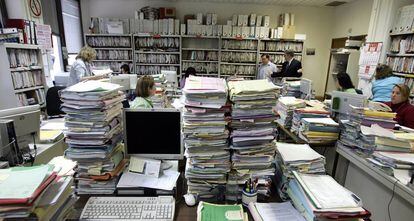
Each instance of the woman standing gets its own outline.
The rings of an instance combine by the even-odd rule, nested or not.
[[[82,81],[89,80],[97,80],[102,78],[105,76],[94,76],[91,70],[90,63],[90,62],[96,58],[96,52],[93,48],[86,46],[82,48],[81,49],[76,57],[76,61],[71,66],[69,78],[67,86],[68,87],[78,83]]]

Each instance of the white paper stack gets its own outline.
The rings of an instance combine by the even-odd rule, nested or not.
[[[164,74],[159,74],[155,75],[152,75],[154,79],[155,83],[156,91],[155,95],[151,97],[151,98],[154,108],[166,108],[168,102],[166,94],[166,79]]]
[[[121,116],[122,102],[126,97],[119,91],[120,85],[96,81],[85,81],[77,84],[65,89],[61,92],[62,106],[62,110],[67,113],[65,120],[65,125],[67,129],[65,132],[67,142],[69,146],[65,153],[65,157],[78,162],[77,173],[75,177],[78,182],[76,190],[77,194],[112,194],[115,190],[118,175],[123,169],[125,165],[123,147],[120,143],[122,139],[122,125]]]
[[[185,148],[185,154],[187,160],[185,176],[187,180],[188,189],[188,193],[198,194],[201,199],[207,201],[214,201],[219,191],[219,186],[226,186],[227,178],[227,174],[230,170],[230,154],[228,148],[228,131],[226,128],[225,113],[227,109],[225,106],[227,98],[227,89],[225,81],[219,78],[196,77],[190,76],[186,81],[182,99],[185,106],[183,112],[183,129]]]
[[[233,102],[231,127],[233,131],[231,135],[232,141],[231,149],[233,150],[232,161],[233,168],[232,180],[228,181],[242,185],[250,177],[266,180],[270,180],[274,173],[274,167],[273,163],[274,159],[275,147],[273,141],[275,137],[276,130],[274,122],[276,118],[272,111],[281,88],[266,80],[251,80],[249,81],[233,81],[228,83],[230,91],[230,100]],[[258,188],[259,194],[267,196],[270,194],[270,189],[264,185]],[[233,194],[241,197],[241,192],[237,192]]]
[[[276,107],[276,110],[279,115],[279,119],[277,121],[278,123],[288,129],[292,126],[293,114],[294,110],[300,108],[304,108],[306,105],[305,101],[301,99],[298,99],[294,97],[280,97],[278,100]]]

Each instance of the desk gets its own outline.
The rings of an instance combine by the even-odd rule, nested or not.
[[[392,196],[393,188],[396,190],[390,207],[390,212],[392,221],[413,220],[414,214],[414,191],[396,180],[394,177],[388,175],[378,168],[368,162],[363,158],[346,148],[336,148],[339,155],[349,162],[348,165],[345,177],[345,187],[356,194],[361,198],[365,208],[372,213],[372,220],[384,220],[388,221],[388,204]]]

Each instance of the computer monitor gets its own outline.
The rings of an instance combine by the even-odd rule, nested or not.
[[[367,97],[363,95],[344,92],[337,91],[333,91],[332,94],[332,98],[331,111],[336,113],[345,114],[349,114],[349,113],[351,109],[350,105],[357,107],[365,107],[367,104]]]
[[[302,78],[300,82],[300,87],[301,97],[304,99],[312,99],[313,94],[312,87],[312,80],[306,79],[307,78]]]
[[[28,148],[28,144],[33,142],[33,137],[37,141],[39,140],[40,124],[40,105],[33,105],[31,106],[27,106],[15,108],[0,110],[0,119],[6,119],[13,120],[14,127],[16,135],[18,145],[20,150]]]
[[[120,85],[122,86],[121,90],[130,90],[130,78],[129,74],[120,74],[122,75],[111,76],[110,81],[111,83]]]
[[[176,71],[166,70],[161,70],[161,74],[164,74],[167,82],[168,83],[176,87],[178,87],[178,80],[177,73]]]
[[[128,155],[154,159],[169,160],[176,160],[183,159],[183,149],[181,131],[181,114],[179,110],[173,109],[124,109],[123,114],[124,126],[124,138],[125,148]]]

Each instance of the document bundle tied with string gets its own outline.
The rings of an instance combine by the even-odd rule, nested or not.
[[[266,196],[270,196],[270,182],[275,170],[273,164],[274,160],[275,146],[273,142],[275,138],[276,130],[274,122],[277,119],[272,110],[280,93],[280,87],[273,84],[265,80],[252,80],[248,81],[233,81],[228,83],[230,92],[230,99],[232,103],[231,138],[233,144],[229,147],[233,150],[232,159],[232,172],[229,176],[228,184],[237,184],[235,185],[228,185],[228,187],[234,186],[234,189],[228,189],[227,194],[228,198],[236,200],[241,198],[242,186],[248,178],[258,178],[258,186],[257,190],[260,197]]]
[[[75,177],[78,182],[76,190],[78,194],[112,194],[115,190],[117,180],[120,173],[124,168],[125,164],[123,147],[120,143],[122,138],[121,112],[122,106],[122,102],[125,98],[122,92],[118,91],[120,85],[96,81],[85,81],[72,86],[61,91],[62,106],[62,110],[67,113],[65,120],[65,124],[67,128],[65,132],[67,142],[69,146],[65,153],[65,157],[77,161],[78,165]]]
[[[227,100],[227,91],[226,82],[222,79],[216,78],[198,77],[190,76],[186,81],[183,93],[182,101],[185,106],[183,110],[183,129],[185,148],[185,154],[187,161],[185,175],[188,187],[188,193],[197,195],[203,200],[213,201],[218,199],[217,196],[224,195],[223,190],[227,180],[227,174],[230,170],[230,155],[228,147],[228,131],[226,127],[227,123],[225,118],[225,114],[228,109],[225,105]]]

